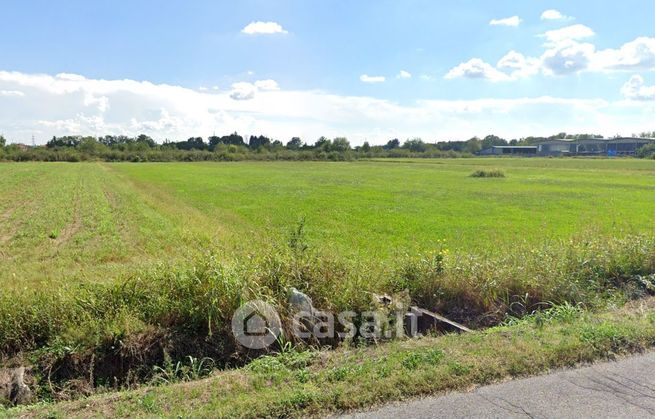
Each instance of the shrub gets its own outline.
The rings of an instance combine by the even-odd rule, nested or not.
[[[504,178],[505,176],[504,172],[500,170],[494,169],[496,170],[478,170],[474,172],[470,175],[470,177],[479,178]]]
[[[641,158],[646,158],[655,159],[655,144],[647,144],[637,150],[637,156]]]

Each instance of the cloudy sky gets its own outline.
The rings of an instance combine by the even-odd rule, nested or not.
[[[296,135],[312,143],[318,136],[348,136],[353,144],[386,142],[390,138],[422,137],[426,141],[461,139],[493,133],[508,138],[564,132],[589,132],[611,135],[655,130],[655,28],[652,22],[655,4],[645,0],[549,1],[545,0],[391,1],[162,1],[78,1],[5,1],[0,4],[0,132],[14,142],[45,141],[53,135],[76,134],[148,134],[158,140],[229,133],[264,134],[285,141]]]

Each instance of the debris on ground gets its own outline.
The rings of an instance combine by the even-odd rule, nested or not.
[[[25,382],[25,367],[17,367],[19,368],[7,369],[0,369],[0,403],[13,406],[29,404],[32,399],[32,392],[28,385]]]

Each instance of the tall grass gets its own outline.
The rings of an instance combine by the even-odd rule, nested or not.
[[[556,241],[539,247],[519,247],[499,254],[451,254],[441,248],[427,254],[410,254],[383,264],[368,264],[317,251],[277,246],[247,258],[230,261],[212,254],[201,255],[183,265],[159,267],[132,275],[111,283],[75,285],[58,290],[34,289],[14,291],[0,295],[0,359],[29,361],[34,365],[41,382],[53,386],[40,389],[49,394],[69,394],[71,383],[83,381],[90,391],[95,386],[123,386],[151,379],[156,373],[155,367],[185,360],[211,358],[220,366],[236,365],[252,353],[234,357],[240,350],[233,340],[229,329],[233,312],[244,302],[251,299],[263,299],[274,305],[286,320],[288,311],[286,298],[289,287],[295,287],[310,295],[318,308],[335,312],[345,310],[364,311],[372,308],[371,293],[395,293],[407,289],[414,303],[476,327],[498,324],[510,316],[519,317],[554,304],[595,305],[609,298],[635,298],[652,291],[655,284],[655,238],[646,236],[631,236],[620,239]]]

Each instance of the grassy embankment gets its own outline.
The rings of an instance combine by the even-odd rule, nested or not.
[[[452,390],[465,390],[478,385],[545,372],[555,369],[645,350],[655,345],[655,300],[649,299],[633,303],[622,309],[593,313],[585,312],[571,306],[561,307],[516,321],[511,324],[465,335],[455,335],[398,342],[372,347],[348,348],[325,352],[305,352],[289,351],[278,356],[261,358],[244,368],[217,373],[201,380],[100,395],[78,401],[9,410],[0,415],[30,417],[241,417],[245,418],[319,416],[351,409],[364,408],[391,401]]]

